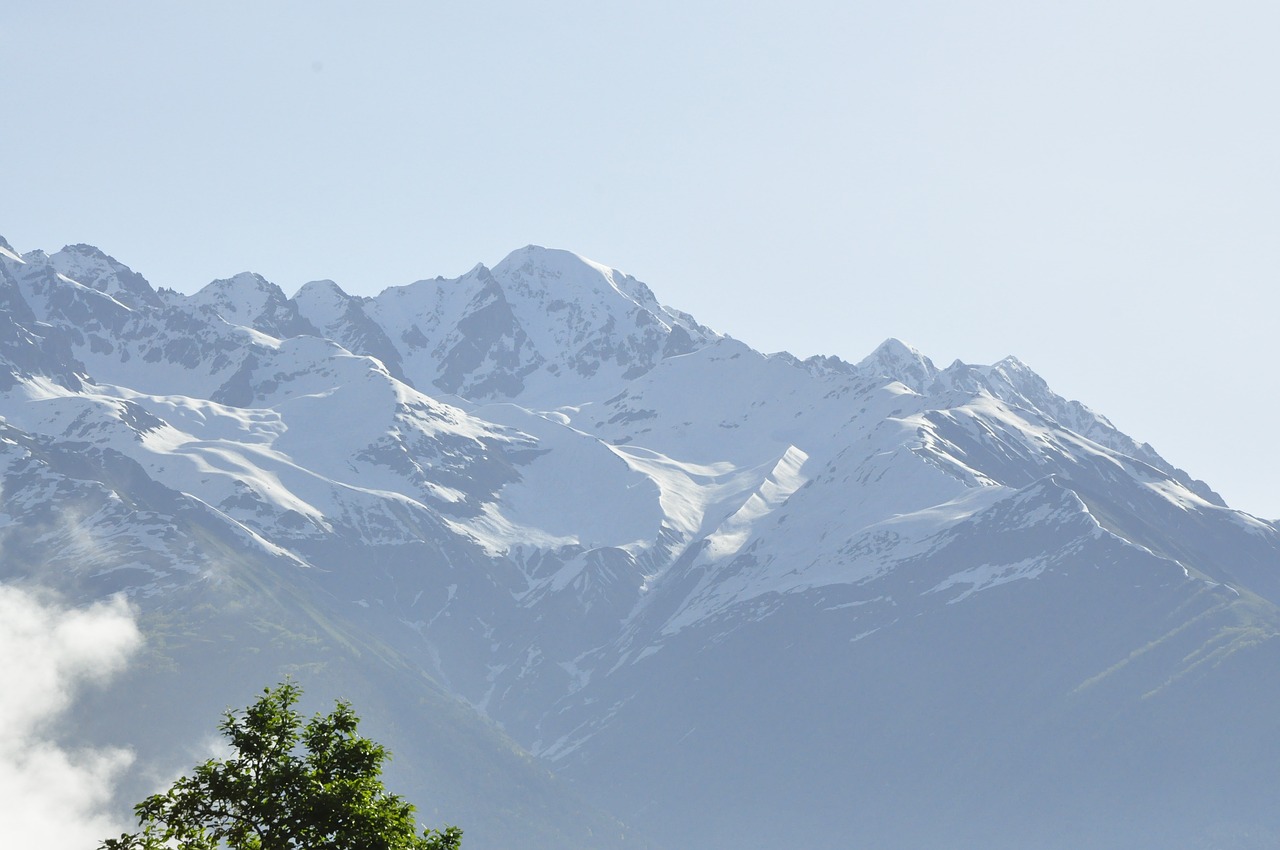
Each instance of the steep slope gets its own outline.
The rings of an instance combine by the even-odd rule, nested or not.
[[[377,358],[393,376],[405,383],[412,383],[403,372],[400,353],[383,328],[369,317],[366,306],[372,299],[348,296],[334,281],[325,280],[306,283],[293,298],[298,313],[319,330],[321,335],[336,342],[350,351],[364,353]]]
[[[541,399],[589,397],[591,392],[609,392],[628,379],[644,373],[664,358],[692,350],[717,336],[688,316],[660,305],[647,286],[631,277],[568,252],[529,246],[510,255],[491,270],[480,265],[457,280],[438,279],[387,290],[364,307],[364,312],[380,326],[396,346],[405,371],[414,384],[473,399]]]

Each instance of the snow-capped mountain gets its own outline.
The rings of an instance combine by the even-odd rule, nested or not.
[[[0,579],[52,585],[81,600],[124,590],[142,606],[153,657],[106,715],[119,719],[141,693],[168,746],[194,733],[189,718],[230,699],[224,690],[289,670],[365,694],[413,765],[410,779],[476,847],[761,846],[778,838],[812,847],[1248,847],[1280,832],[1269,794],[1280,779],[1276,665],[1280,614],[1280,528],[1226,506],[1214,492],[1080,403],[1061,398],[1018,359],[944,367],[893,339],[859,362],[762,354],[660,303],[643,282],[568,252],[527,246],[496,265],[355,298],[331,281],[308,282],[292,298],[260,276],[244,272],[189,296],[153,288],[140,275],[89,245],[21,255],[0,239]],[[191,695],[178,704],[159,698],[176,681]]]

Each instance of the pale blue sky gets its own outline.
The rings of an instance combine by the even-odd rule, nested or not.
[[[3,19],[0,231],[21,251],[90,241],[135,267],[156,284],[187,290],[249,268],[293,291],[306,280],[329,277],[356,294],[493,262],[527,242],[566,248],[638,275],[668,303],[761,349],[860,358],[888,335],[903,338],[939,361],[989,362],[1013,352],[1064,394],[1085,401],[1247,510],[1280,518],[1276,318],[1280,236],[1280,7],[1270,2],[850,2],[620,3],[54,2],[10,4]]]

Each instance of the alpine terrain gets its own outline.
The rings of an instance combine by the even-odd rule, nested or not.
[[[940,367],[914,348],[891,339],[859,362],[761,353],[665,305],[640,280],[568,252],[527,246],[495,265],[356,298],[331,281],[309,282],[291,297],[255,273],[213,282],[192,296],[161,288],[90,245],[20,254],[0,238],[0,581],[52,589],[76,604],[124,593],[135,603],[147,648],[124,676],[80,706],[75,733],[85,743],[131,746],[140,758],[120,796],[121,810],[197,759],[221,712],[291,674],[317,706],[343,695],[396,756],[387,785],[417,804],[426,823],[462,825],[468,850],[523,848],[1254,848],[1280,844],[1280,525],[1229,508],[1213,491],[1085,406],[1059,396],[1018,359]]]

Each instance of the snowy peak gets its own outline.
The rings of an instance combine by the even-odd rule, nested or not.
[[[664,357],[691,351],[719,336],[684,315],[660,306],[649,287],[629,275],[566,251],[529,246],[511,254],[494,268],[492,277],[501,288],[517,323],[531,341],[533,349],[547,361],[546,370],[554,374],[562,370],[579,380],[626,380],[645,373]]]
[[[139,273],[93,246],[85,244],[67,245],[48,259],[57,272],[81,284],[111,296],[124,305],[134,308],[144,305],[156,307],[161,306],[161,299],[148,281]]]
[[[242,318],[256,315],[268,307],[286,301],[283,291],[277,286],[256,273],[245,271],[226,279],[213,280],[189,298],[189,303],[198,306],[213,306],[225,319]]]
[[[295,304],[287,299],[280,288],[256,273],[242,272],[228,279],[215,280],[187,299],[189,305],[215,313],[230,324],[248,327],[281,339],[307,334],[316,335],[317,331],[312,324],[301,317]]]
[[[352,297],[345,292],[338,284],[331,280],[326,279],[309,282],[303,285],[291,300],[296,304],[300,312],[310,321],[318,327],[322,327],[343,315],[352,301]]]
[[[417,387],[434,387],[472,400],[533,399],[568,391],[570,398],[585,398],[589,387],[610,387],[646,372],[664,358],[692,351],[719,336],[680,312],[660,306],[647,286],[626,274],[565,251],[529,246],[514,252],[491,270],[480,264],[456,280],[435,279],[386,290],[361,308],[364,314],[381,328],[402,359],[405,374]],[[319,318],[323,298],[308,291],[303,313]],[[326,315],[333,316],[339,306],[331,292]]]
[[[927,393],[939,371],[929,358],[913,347],[895,338],[889,338],[879,346],[869,355],[856,365],[859,370],[871,377],[882,377],[899,382],[918,393]]]
[[[1008,356],[990,365],[971,365],[958,360],[938,375],[940,387],[959,391],[972,392],[985,391],[998,398],[1007,398],[1011,396],[1020,396],[1026,399],[1046,399],[1052,394],[1046,381],[1023,362],[1012,356]]]
[[[364,309],[371,299],[350,296],[337,284],[329,279],[306,283],[292,299],[301,317],[317,329],[321,335],[337,342],[349,351],[375,357],[385,365],[391,375],[402,381],[413,384],[403,370],[402,355],[385,331]]]
[[[555,298],[609,297],[615,293],[645,309],[651,310],[660,308],[651,290],[633,277],[566,250],[529,245],[510,254],[493,269],[494,276],[500,279],[510,288],[534,297],[547,296]]]
[[[958,361],[937,375],[932,388],[935,393],[956,392],[989,395],[1013,407],[1030,411],[1104,447],[1142,461],[1169,475],[1200,497],[1220,507],[1225,504],[1219,495],[1201,481],[1194,480],[1186,473],[1168,463],[1149,444],[1137,442],[1114,426],[1108,419],[1081,402],[1064,398],[1053,391],[1043,377],[1015,357],[1009,356],[989,366],[967,364]]]

